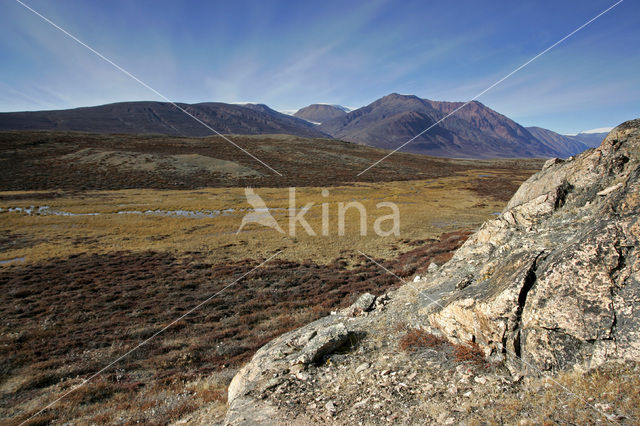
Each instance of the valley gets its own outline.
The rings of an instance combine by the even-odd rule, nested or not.
[[[31,424],[70,421],[85,423],[123,422],[171,423],[206,405],[218,419],[225,413],[226,388],[234,374],[260,346],[277,336],[351,304],[360,293],[382,294],[401,284],[361,254],[372,256],[402,278],[424,273],[431,262],[443,265],[476,227],[500,212],[519,184],[542,166],[542,160],[453,160],[400,153],[389,158],[375,173],[356,178],[358,171],[386,153],[382,150],[338,141],[275,135],[233,138],[284,175],[278,176],[219,138],[181,138],[162,136],[106,135],[53,132],[1,132],[0,177],[0,283],[2,291],[2,381],[0,385],[0,412],[13,423],[26,419],[88,375],[100,369],[212,295],[232,284],[201,308],[33,420]],[[254,223],[239,229],[244,215],[252,210],[244,194],[249,184],[264,201],[278,224],[287,230],[290,185],[296,188],[296,208],[313,203],[304,217],[317,236],[310,235],[299,225],[295,237]],[[400,234],[381,237],[371,231],[382,201],[395,203],[400,211]],[[337,205],[356,200],[367,210],[367,235],[360,235],[360,217],[355,210],[346,214],[344,235],[338,235]],[[328,235],[322,235],[322,203],[328,206]],[[262,261],[272,259],[254,272]]]
[[[197,426],[426,425],[640,425],[640,180],[639,57],[631,47],[639,43],[640,2],[484,2],[341,2],[71,1],[19,0],[4,2],[0,16],[0,413],[0,426],[119,425]]]

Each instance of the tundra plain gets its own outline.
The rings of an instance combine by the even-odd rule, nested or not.
[[[386,153],[381,150],[337,141],[280,136],[242,137],[240,142],[282,173],[280,177],[217,138],[193,138],[41,132],[3,132],[0,160],[0,271],[1,347],[0,411],[6,424],[20,423],[212,295],[221,292],[203,306],[30,421],[32,425],[52,422],[97,423],[171,423],[206,405],[221,417],[225,409],[226,388],[235,371],[262,345],[277,336],[352,303],[363,292],[381,294],[401,284],[361,254],[366,253],[406,280],[424,271],[430,263],[443,264],[475,228],[501,210],[520,184],[543,165],[540,160],[469,161],[441,159],[401,153],[390,157],[380,169],[356,178],[356,173]],[[317,235],[310,235],[298,225],[295,237],[254,223],[237,231],[250,207],[244,195],[248,185],[263,199],[281,228],[288,229],[289,187],[296,187],[296,208],[313,202],[305,218]],[[381,237],[372,232],[375,219],[390,212],[376,207],[379,202],[394,202],[400,209],[400,234]],[[345,236],[338,235],[337,204],[358,201],[366,208],[367,235],[361,235],[358,211],[350,210],[345,217]],[[323,202],[329,209],[329,234],[321,235]]]

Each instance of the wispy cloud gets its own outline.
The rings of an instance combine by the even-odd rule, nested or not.
[[[232,3],[131,2],[124,0],[108,2],[48,2],[32,0],[34,5],[171,98],[185,102],[253,100],[279,109],[296,109],[310,103],[325,102],[361,106],[391,92],[411,93],[433,99],[465,101],[589,17],[609,4],[607,0],[556,2],[526,3],[501,1],[481,4],[470,0],[455,3],[373,1],[360,3],[347,3],[331,0],[313,5],[302,2],[260,2],[242,0]],[[559,123],[557,115],[565,115],[568,128],[580,126],[598,118],[594,106],[600,106],[602,116],[611,121],[638,111],[640,58],[628,49],[640,43],[636,16],[640,16],[640,5],[627,1],[611,14],[479,100],[503,113],[542,126]],[[60,108],[136,99],[156,99],[153,93],[145,91],[8,1],[0,20],[0,110]],[[586,107],[592,112],[575,117],[577,111],[584,112]],[[608,124],[595,122],[585,128]]]

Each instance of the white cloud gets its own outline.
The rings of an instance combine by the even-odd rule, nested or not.
[[[602,133],[606,133],[610,132],[613,128],[614,127],[601,127],[603,128],[599,128],[583,131],[580,133],[587,134]]]

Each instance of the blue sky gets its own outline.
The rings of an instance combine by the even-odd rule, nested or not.
[[[412,94],[433,100],[466,101],[615,2],[598,0],[580,1],[361,1],[214,1],[24,0],[31,6],[171,99],[182,102],[261,102],[279,110],[290,110],[321,101],[358,108],[392,92]],[[481,102],[526,126],[536,125],[564,133],[615,125],[640,115],[640,2],[626,0],[617,7],[480,98]],[[0,10],[0,111],[55,109],[131,100],[162,100],[12,0],[2,0]]]

